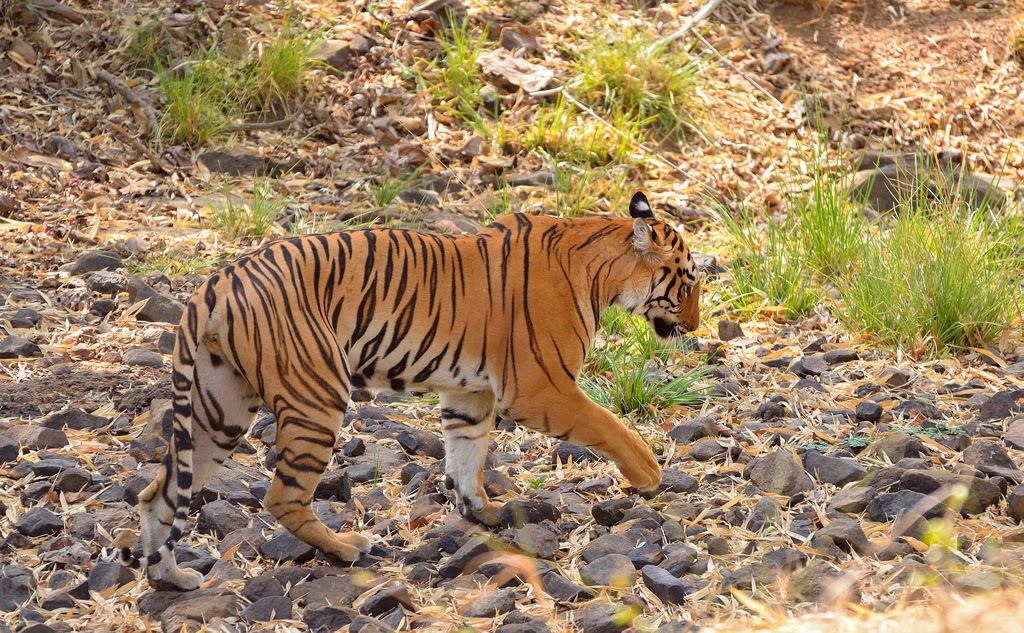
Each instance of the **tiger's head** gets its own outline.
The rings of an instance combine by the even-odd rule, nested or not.
[[[695,330],[699,324],[699,305],[700,289],[699,272],[680,231],[667,223],[656,219],[645,195],[637,191],[632,198],[628,209],[633,220],[633,247],[638,259],[637,266],[627,280],[618,302],[632,313],[642,315],[659,337],[666,339]]]

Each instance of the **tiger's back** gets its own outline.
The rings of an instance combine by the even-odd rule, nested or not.
[[[274,242],[230,264],[210,278],[189,303],[178,335],[173,371],[175,426],[172,449],[158,479],[141,496],[144,559],[153,581],[187,589],[197,586],[201,577],[175,566],[171,549],[187,522],[188,498],[230,454],[249,427],[261,400],[274,412],[278,423],[276,476],[264,503],[283,525],[301,539],[342,560],[354,560],[370,545],[362,535],[329,531],[309,510],[313,492],[332,455],[351,389],[433,389],[440,393],[448,479],[459,510],[486,525],[496,523],[497,507],[483,491],[482,470],[496,409],[532,428],[590,446],[612,458],[635,485],[644,490],[658,486],[661,471],[646,444],[611,413],[591,402],[575,383],[603,310],[614,302],[643,315],[658,327],[694,329],[699,292],[695,268],[679,234],[653,218],[648,209],[633,219],[564,220],[520,215],[506,217],[471,236],[445,236],[397,230],[369,230],[300,237]]]

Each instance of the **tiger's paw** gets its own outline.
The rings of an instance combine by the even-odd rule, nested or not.
[[[463,512],[463,516],[471,520],[474,520],[488,527],[493,527],[499,524],[498,514],[503,504],[495,502],[487,501],[482,508],[477,510],[469,509],[469,513]]]
[[[620,469],[632,485],[636,488],[643,494],[654,494],[658,489],[661,483],[661,470],[660,466],[652,454],[648,451],[644,457],[624,468],[620,463]]]
[[[369,552],[372,546],[371,542],[364,535],[354,532],[344,532],[336,535],[338,548],[332,554],[343,561],[348,562],[354,562],[358,560],[362,554]]]
[[[199,588],[202,584],[204,579],[204,575],[198,571],[193,569],[173,568],[175,569],[163,573],[159,578],[151,574],[149,580],[150,587],[158,591],[191,591]]]

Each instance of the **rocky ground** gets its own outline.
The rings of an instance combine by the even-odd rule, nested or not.
[[[460,518],[445,495],[438,413],[428,396],[361,398],[352,408],[332,466],[317,492],[316,511],[330,526],[366,532],[375,547],[355,568],[337,567],[283,531],[260,507],[274,459],[272,418],[262,415],[246,442],[194,501],[195,528],[177,547],[177,559],[209,575],[207,586],[189,595],[154,591],[137,574],[101,558],[102,547],[135,543],[136,500],[168,448],[169,357],[182,304],[212,267],[255,243],[226,241],[208,228],[210,207],[223,197],[217,173],[274,172],[291,209],[321,215],[328,227],[360,213],[434,230],[471,231],[495,204],[497,172],[513,187],[512,210],[543,211],[551,202],[551,167],[533,153],[506,154],[454,123],[439,123],[398,66],[422,41],[380,29],[384,19],[416,30],[432,18],[406,4],[318,3],[309,15],[336,19],[336,73],[319,72],[315,94],[283,128],[245,130],[211,148],[170,147],[144,135],[151,84],[131,81],[142,105],[126,103],[95,70],[118,70],[119,33],[133,17],[112,2],[91,4],[5,3],[0,40],[0,481],[0,630],[276,630],[496,630],[504,631],[733,630],[774,627],[794,615],[810,630],[874,630],[886,621],[927,622],[910,604],[935,605],[969,622],[1020,610],[1013,596],[970,598],[1019,588],[1024,574],[1024,473],[1024,349],[1016,332],[993,347],[922,362],[846,331],[825,309],[797,322],[733,315],[719,298],[729,276],[710,258],[704,325],[695,334],[714,366],[709,398],[699,409],[676,409],[642,428],[665,467],[662,491],[649,500],[626,488],[615,467],[586,451],[501,422],[486,475],[489,494],[506,503],[501,529],[485,530]],[[707,90],[709,142],[677,152],[666,147],[629,177],[665,213],[688,222],[695,249],[714,254],[722,241],[703,211],[707,187],[776,205],[793,145],[806,145],[810,107],[824,115],[834,146],[895,150],[959,149],[969,169],[1020,181],[1021,71],[1008,47],[1012,13],[999,3],[952,4],[923,0],[907,3],[723,4],[701,33],[719,53]],[[538,38],[534,59],[565,80],[558,36],[593,18],[592,7],[567,1],[468,5],[472,18]],[[142,14],[245,30],[258,20],[280,19],[279,6],[185,3],[169,13],[143,2]],[[641,7],[626,3],[606,8],[630,24],[657,22],[668,33],[699,8],[691,3]],[[373,205],[370,174],[421,167],[421,176],[384,210]],[[509,111],[531,106],[506,85]],[[594,214],[618,213],[611,198],[600,198]],[[702,362],[699,354],[678,357],[683,366]],[[266,236],[285,234],[284,220]]]

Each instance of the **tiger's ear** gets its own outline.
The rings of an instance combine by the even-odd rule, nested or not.
[[[634,218],[654,218],[653,212],[647,197],[641,192],[636,192],[632,197],[630,201],[629,208],[630,216]]]
[[[645,218],[638,217],[634,220],[633,229],[633,243],[635,252],[640,256],[645,258],[652,259],[657,258],[658,246],[652,227],[647,222]]]

